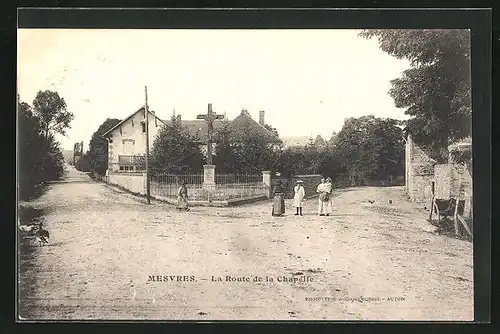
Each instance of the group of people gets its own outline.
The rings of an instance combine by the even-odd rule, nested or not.
[[[321,179],[321,183],[317,186],[316,191],[318,194],[318,216],[329,216],[332,212],[332,199],[331,197],[333,189],[332,179],[328,177]],[[272,211],[272,216],[283,216],[285,212],[284,190],[280,181],[279,180],[273,190],[274,196]],[[302,184],[303,180],[297,180],[294,189],[294,195],[293,202],[296,209],[295,215],[303,216],[303,205],[305,198],[305,190]]]
[[[316,191],[318,194],[318,216],[329,216],[332,212],[332,199],[331,197],[333,189],[332,179],[328,177],[321,179],[321,183],[317,186]],[[283,216],[285,212],[284,190],[281,182],[279,180],[273,190],[274,196],[272,211],[272,216]],[[295,215],[303,216],[303,206],[306,195],[302,180],[297,180],[294,189],[294,195],[293,202],[296,209]],[[180,181],[181,185],[177,193],[178,198],[176,208],[180,211],[189,211],[188,202],[188,194],[186,184],[184,181]]]

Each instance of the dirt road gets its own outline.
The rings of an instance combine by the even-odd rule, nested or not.
[[[22,299],[20,314],[24,319],[152,319],[175,320],[180,319],[209,320],[213,319],[344,320],[473,320],[473,304],[472,243],[432,233],[432,226],[425,221],[428,213],[417,205],[406,202],[400,187],[384,188],[352,188],[335,191],[333,216],[319,217],[315,215],[316,199],[307,200],[303,218],[295,216],[289,207],[285,217],[271,217],[271,204],[267,202],[232,208],[195,207],[188,213],[177,212],[172,206],[156,202],[148,206],[144,200],[90,179],[72,169],[65,183],[55,184],[39,199],[28,204],[44,210],[43,221],[50,234],[50,244],[46,246],[21,246],[20,281]],[[226,281],[228,275],[237,281]],[[367,200],[377,200],[371,205]]]

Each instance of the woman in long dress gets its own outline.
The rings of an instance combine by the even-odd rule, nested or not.
[[[303,214],[302,212],[303,202],[305,195],[305,191],[303,186],[302,185],[303,181],[299,180],[297,180],[296,185],[294,188],[294,204],[296,208],[296,214],[294,215],[299,215],[299,213],[301,217]]]
[[[282,216],[285,212],[284,191],[280,181],[279,180],[273,190],[274,195],[273,204],[272,215],[275,216]]]
[[[327,177],[324,187],[325,192],[328,196],[328,200],[324,202],[324,212],[328,217],[332,212],[332,197],[331,197],[333,189],[332,179],[329,177]]]
[[[325,195],[326,188],[325,187],[325,179],[323,178],[322,177],[321,182],[317,187],[316,192],[319,193],[318,204],[318,215],[320,216],[324,216],[325,214],[325,197],[328,195]]]
[[[180,210],[189,211],[188,202],[188,194],[186,185],[184,181],[181,181],[181,185],[179,189],[178,190],[178,194],[177,209]]]

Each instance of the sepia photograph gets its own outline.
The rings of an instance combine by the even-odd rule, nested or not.
[[[17,196],[17,321],[82,320],[176,320],[459,321],[474,321],[471,32],[466,29],[51,29],[19,28],[17,32]]]

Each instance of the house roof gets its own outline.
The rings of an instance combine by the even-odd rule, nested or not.
[[[244,138],[245,134],[253,132],[273,143],[280,143],[280,138],[263,126],[251,118],[247,111],[242,111],[241,114],[231,121],[229,122],[228,129],[232,134],[232,140]],[[198,139],[201,143],[206,143],[208,139],[208,123],[204,120],[181,120],[181,124],[187,131],[190,135]],[[104,137],[139,112],[144,111],[144,107],[142,107],[130,115],[102,135]],[[213,122],[214,134],[223,127],[223,123],[220,119]],[[170,121],[162,120],[151,111],[148,112],[164,124],[170,123]]]
[[[206,143],[208,140],[208,123],[204,120],[181,120],[181,126],[183,126],[191,136],[195,137],[201,142]],[[215,120],[213,123],[214,133],[215,133],[222,128],[223,124],[220,120]]]
[[[254,120],[246,110],[242,110],[240,114],[228,124],[228,130],[230,131],[232,140],[240,140],[245,138],[251,133],[257,133],[261,137],[271,143],[280,143],[281,139],[272,132],[265,127]]]
[[[111,128],[103,134],[102,133],[102,137],[106,137],[112,131],[120,126],[129,119],[138,113],[142,111],[146,108],[142,107],[141,108],[131,114]],[[155,115],[154,111],[148,110],[150,115],[154,116],[155,117],[160,121],[165,124],[165,121],[161,119],[157,116]]]

